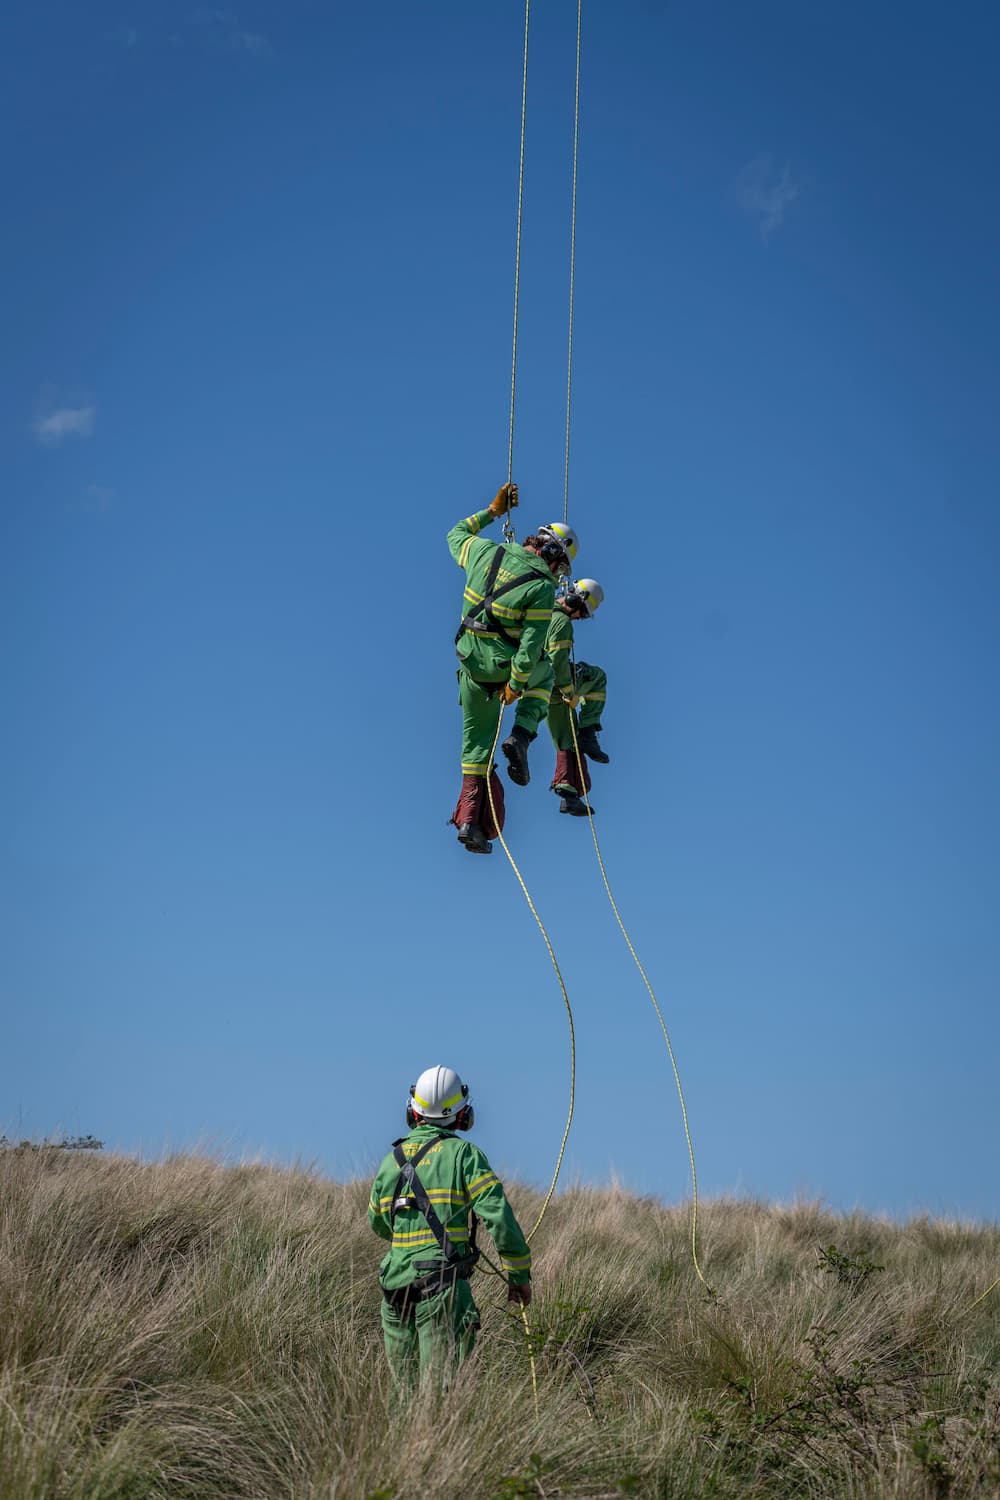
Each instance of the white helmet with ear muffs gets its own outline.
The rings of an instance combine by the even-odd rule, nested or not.
[[[573,582],[565,597],[565,603],[574,603],[583,610],[585,617],[591,617],[596,611],[605,598],[604,588],[595,580],[590,578],[582,578]]]
[[[539,527],[536,534],[543,545],[541,555],[546,562],[557,561],[560,557],[565,559],[566,572],[575,559],[578,549],[578,537],[574,530],[565,523],[556,522]]]
[[[425,1070],[410,1088],[406,1106],[406,1120],[410,1128],[421,1122],[439,1125],[449,1130],[469,1130],[474,1122],[474,1112],[469,1088],[454,1070],[444,1065],[437,1065]]]

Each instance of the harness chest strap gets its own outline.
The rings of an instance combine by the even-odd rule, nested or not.
[[[455,637],[456,645],[466,630],[476,634],[497,634],[507,645],[516,648],[519,640],[508,632],[494,614],[492,606],[496,599],[523,584],[534,581],[537,576],[534,572],[521,575],[496,587],[496,581],[505,557],[505,547],[497,544],[486,580],[485,594],[481,603],[477,605],[463,618]],[[480,620],[478,616],[486,614],[486,621]]]
[[[460,1253],[449,1238],[416,1171],[416,1167],[437,1140],[433,1139],[424,1143],[412,1157],[408,1158],[402,1150],[402,1138],[394,1143],[393,1156],[400,1168],[390,1213],[390,1229],[394,1228],[395,1214],[401,1208],[415,1206],[425,1219],[440,1248],[444,1261],[442,1272],[462,1276],[469,1275],[480,1255],[475,1244],[477,1224],[476,1216],[472,1214],[472,1225],[468,1253]],[[437,1261],[414,1261],[415,1269],[438,1269]],[[409,1190],[407,1195],[401,1191],[404,1182]]]

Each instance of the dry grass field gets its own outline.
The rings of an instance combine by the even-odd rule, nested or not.
[[[1000,1495],[1000,1288],[971,1308],[1000,1270],[1000,1228],[919,1220],[900,1225],[803,1206],[783,1210],[743,1201],[714,1201],[703,1212],[702,1261],[718,1295],[709,1299],[691,1271],[686,1212],[618,1192],[573,1190],[556,1199],[536,1240],[536,1300],[531,1311],[540,1392],[534,1407],[523,1329],[488,1276],[475,1280],[485,1324],[475,1358],[452,1389],[393,1402],[381,1353],[376,1272],[380,1248],[365,1224],[368,1183],[338,1185],[305,1173],[179,1157],[157,1164],[51,1149],[0,1149],[0,1500],[435,1500],[441,1497],[740,1497],[959,1497]],[[528,1221],[538,1198],[514,1187],[514,1205]]]

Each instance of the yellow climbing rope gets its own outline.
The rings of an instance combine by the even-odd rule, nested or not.
[[[689,1157],[692,1182],[691,1251],[695,1271],[708,1292],[715,1295],[700,1267],[697,1250],[698,1191],[695,1159],[685,1100],[675,1056],[667,1027],[656,996],[623,921],[610,885],[585,787],[586,778],[576,733],[575,710],[570,709],[569,716],[582,795],[588,810],[588,818],[596,855],[602,878],[615,918],[644,983],[655,1011],[668,1051],[678,1095]]]
[[[958,1317],[964,1317],[988,1297],[991,1292],[1000,1285],[1000,1276],[987,1287],[985,1291],[963,1310]]]
[[[564,523],[568,523],[572,378],[575,282],[575,252],[576,236],[580,82],[582,19],[582,0],[578,0],[573,155],[570,254],[566,413],[565,440]]]
[[[507,481],[509,485],[512,481],[514,436],[518,330],[519,320],[519,280],[523,211],[523,194],[528,58],[530,0],[525,0],[519,167],[516,230],[512,348]],[[517,539],[509,510],[503,520],[503,534],[506,541],[511,542]]]
[[[530,1242],[539,1228],[553,1196],[563,1161],[574,1112],[576,1072],[576,1052],[574,1019],[566,985],[550,939],[519,868],[501,831],[492,789],[492,767],[503,724],[503,705],[501,709],[491,752],[486,782],[490,810],[497,836],[517,879],[527,903],[540,931],[555,972],[567,1014],[570,1044],[570,1084],[568,1113],[552,1178],[536,1220],[525,1238]]]

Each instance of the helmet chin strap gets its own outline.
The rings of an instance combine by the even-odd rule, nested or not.
[[[453,1122],[428,1118],[415,1111],[411,1105],[407,1105],[406,1112],[406,1123],[408,1128],[412,1129],[421,1124],[428,1124],[444,1129],[458,1131],[467,1131],[472,1129],[474,1124],[474,1106],[470,1105],[463,1106],[456,1116]]]

